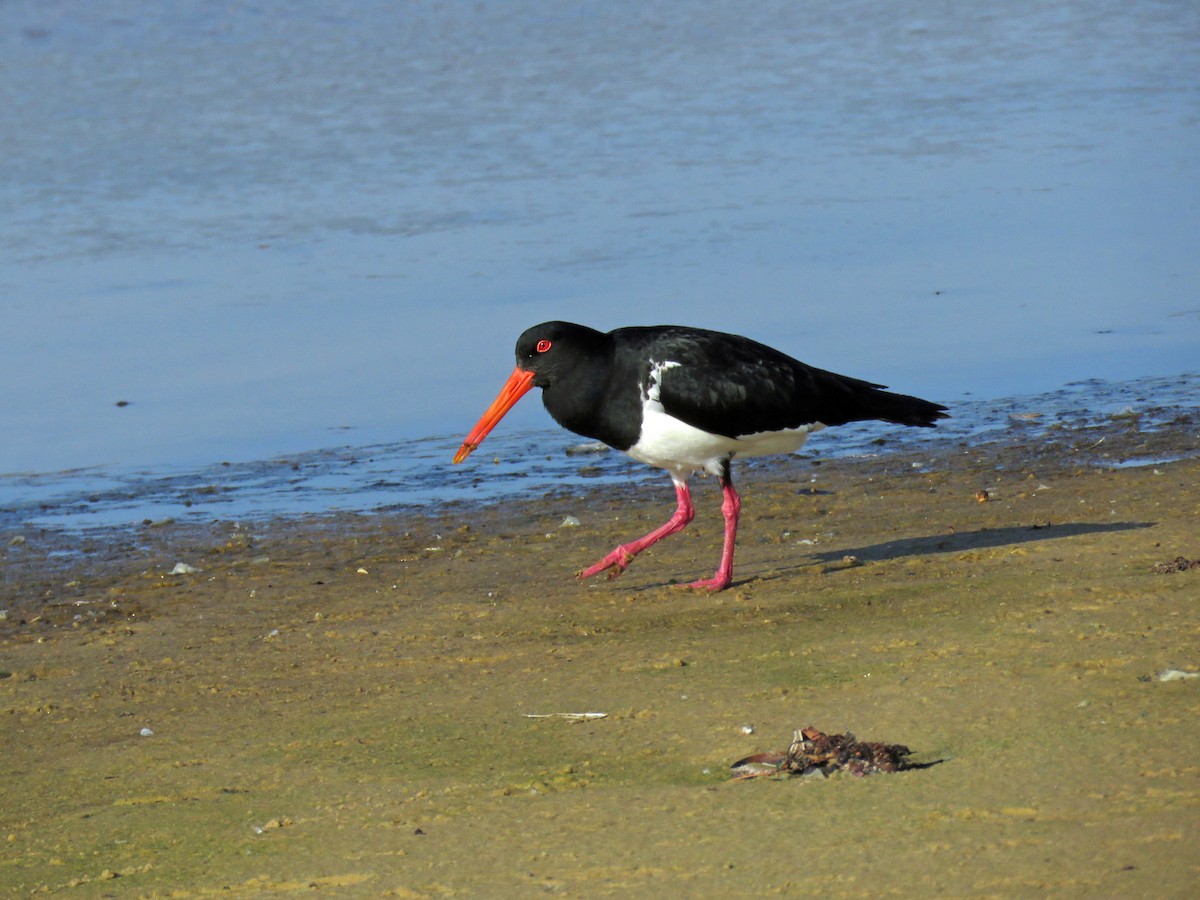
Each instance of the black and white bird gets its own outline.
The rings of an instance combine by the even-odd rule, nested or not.
[[[545,408],[560,425],[578,434],[604,442],[638,460],[668,470],[677,494],[677,509],[666,523],[637,540],[621,545],[578,575],[583,579],[608,570],[610,579],[622,573],[639,552],[684,527],[695,517],[687,479],[697,470],[717,476],[722,489],[725,530],[722,556],[714,576],[686,586],[715,592],[730,586],[741,499],[732,484],[730,465],[734,457],[795,452],[815,430],[856,421],[877,420],[908,426],[931,427],[946,415],[944,406],[911,396],[887,392],[882,386],[809,366],[765,345],[742,336],[683,326],[625,327],[605,333],[580,325],[555,320],[527,329],[516,343],[516,367],[498,396],[465,439],[453,460],[459,464],[474,450],[514,404],[533,387],[542,387]]]

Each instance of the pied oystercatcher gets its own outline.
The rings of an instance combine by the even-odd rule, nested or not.
[[[620,575],[639,552],[690,523],[694,515],[687,478],[698,470],[717,476],[723,492],[724,546],[715,576],[686,586],[715,591],[730,586],[740,501],[731,481],[731,458],[797,451],[812,431],[853,421],[880,420],[908,426],[931,427],[946,415],[944,406],[910,396],[886,392],[882,386],[811,367],[772,348],[742,336],[682,326],[625,327],[605,333],[577,324],[554,321],[528,328],[516,343],[516,367],[498,396],[463,442],[453,461],[462,463],[517,401],[534,386],[542,388],[545,408],[560,425],[669,472],[677,495],[677,509],[666,523],[639,539],[620,546],[578,575],[583,579],[609,569],[609,578]]]

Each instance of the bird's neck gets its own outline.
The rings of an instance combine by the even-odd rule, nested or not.
[[[586,428],[585,423],[590,419],[594,420],[596,408],[600,404],[606,380],[592,365],[581,363],[543,389],[543,401],[546,409],[559,425],[584,435]]]
[[[580,435],[601,441],[617,449],[625,450],[638,440],[641,418],[640,397],[634,373],[617,372],[612,356],[599,354],[577,364],[543,390],[543,401],[547,410],[560,425]]]

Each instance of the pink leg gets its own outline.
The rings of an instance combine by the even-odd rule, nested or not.
[[[694,512],[687,483],[672,475],[677,496],[677,507],[674,513],[666,523],[638,540],[619,546],[597,563],[578,573],[577,577],[588,578],[610,568],[609,579],[617,577],[625,570],[636,555],[659,540],[683,529],[694,518]]]
[[[713,591],[720,591],[730,586],[732,579],[734,550],[741,503],[739,495],[733,487],[731,480],[727,474],[721,478],[721,485],[724,497],[722,508],[725,524],[724,542],[720,564],[714,576],[710,579],[700,580],[683,586],[691,589]]]

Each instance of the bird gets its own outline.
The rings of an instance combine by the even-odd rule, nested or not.
[[[679,585],[701,591],[720,591],[731,586],[741,499],[732,482],[731,463],[735,457],[789,453],[798,450],[812,432],[855,421],[876,420],[913,427],[931,427],[948,416],[946,406],[886,390],[885,386],[815,368],[745,336],[693,327],[670,325],[621,327],[607,333],[570,322],[552,321],[528,328],[516,341],[516,366],[496,398],[463,441],[452,462],[463,463],[511,408],[534,387],[541,388],[544,406],[554,420],[569,431],[604,443],[643,463],[666,470],[674,485],[678,505],[667,522],[640,538],[621,545],[576,575],[585,579],[606,571],[610,579],[622,574],[637,555],[660,540],[685,528],[695,518],[688,478],[698,472],[717,477],[723,496],[724,540],[720,560],[713,577]]]

